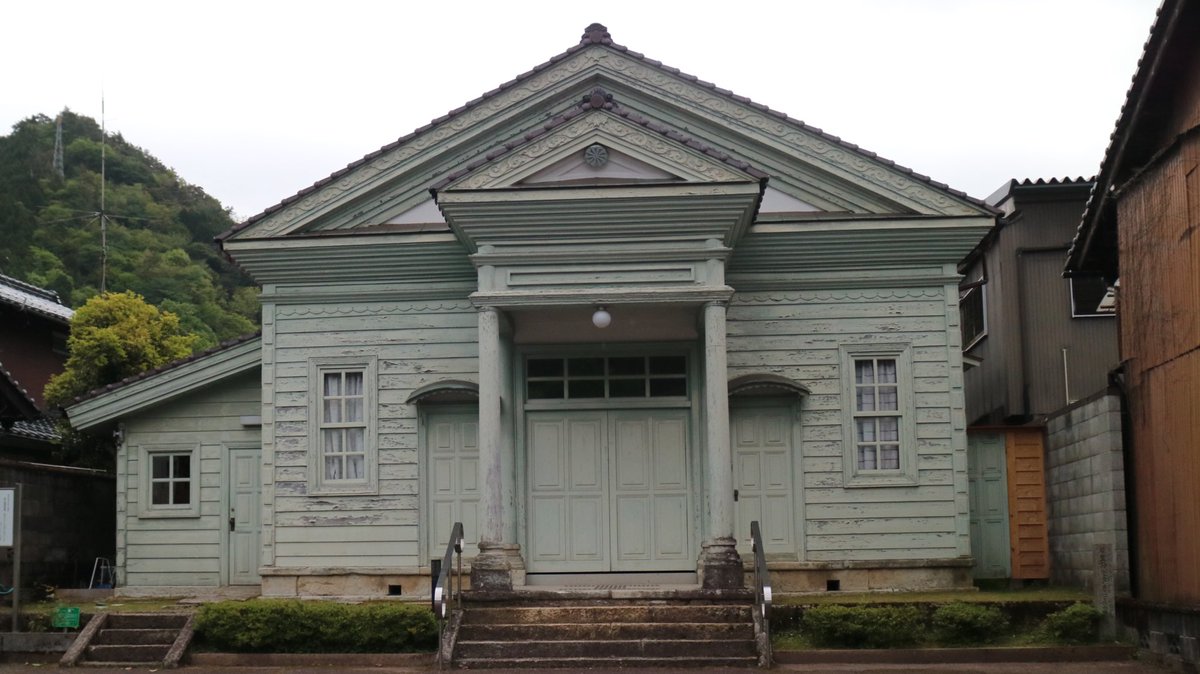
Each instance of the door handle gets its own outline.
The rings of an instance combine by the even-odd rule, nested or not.
[[[734,502],[738,502],[739,500],[739,490],[734,488],[733,497]]]
[[[234,516],[230,516],[229,521],[229,528],[230,532],[234,532],[236,529],[236,521]]]

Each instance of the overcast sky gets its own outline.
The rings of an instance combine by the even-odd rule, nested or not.
[[[675,2],[607,0],[603,2],[316,2],[68,0],[0,3],[0,129],[5,135],[18,120],[40,113],[52,116],[64,107],[99,119],[102,89],[106,100],[107,125],[231,207],[239,220],[252,215],[577,43],[585,25],[605,23],[617,43],[788,114],[977,197],[985,197],[1008,179],[1095,174],[1159,3],[1155,0],[837,0],[778,2]]]

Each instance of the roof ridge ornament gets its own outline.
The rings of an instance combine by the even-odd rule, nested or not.
[[[583,96],[579,106],[584,109],[610,109],[616,105],[613,99],[613,95],[602,88],[598,87],[591,92]]]
[[[611,44],[612,40],[607,28],[603,24],[597,23],[593,23],[586,28],[581,38],[581,44]]]

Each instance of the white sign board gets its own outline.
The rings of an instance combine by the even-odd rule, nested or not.
[[[14,519],[15,489],[11,488],[0,488],[0,547],[12,547],[14,534]]]

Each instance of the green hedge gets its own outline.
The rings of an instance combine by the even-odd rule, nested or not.
[[[935,639],[940,643],[953,645],[984,644],[995,642],[1007,634],[1009,626],[1008,618],[995,606],[962,602],[952,602],[938,607],[932,614],[931,623]]]
[[[1097,640],[1099,633],[1099,628],[1103,613],[1090,604],[1077,603],[1062,610],[1049,615],[1043,622],[1041,628],[1046,638],[1063,643],[1074,644],[1090,643]]]
[[[858,606],[828,605],[809,608],[803,615],[803,631],[816,646],[842,648],[893,648],[911,646],[917,643],[920,637],[923,620],[920,610],[912,606]]]
[[[197,615],[196,634],[198,646],[207,650],[237,652],[333,653],[422,652],[437,650],[437,624],[428,606],[396,603],[343,604],[319,601],[304,602],[293,600],[252,600],[241,602],[224,602],[203,605]]]

